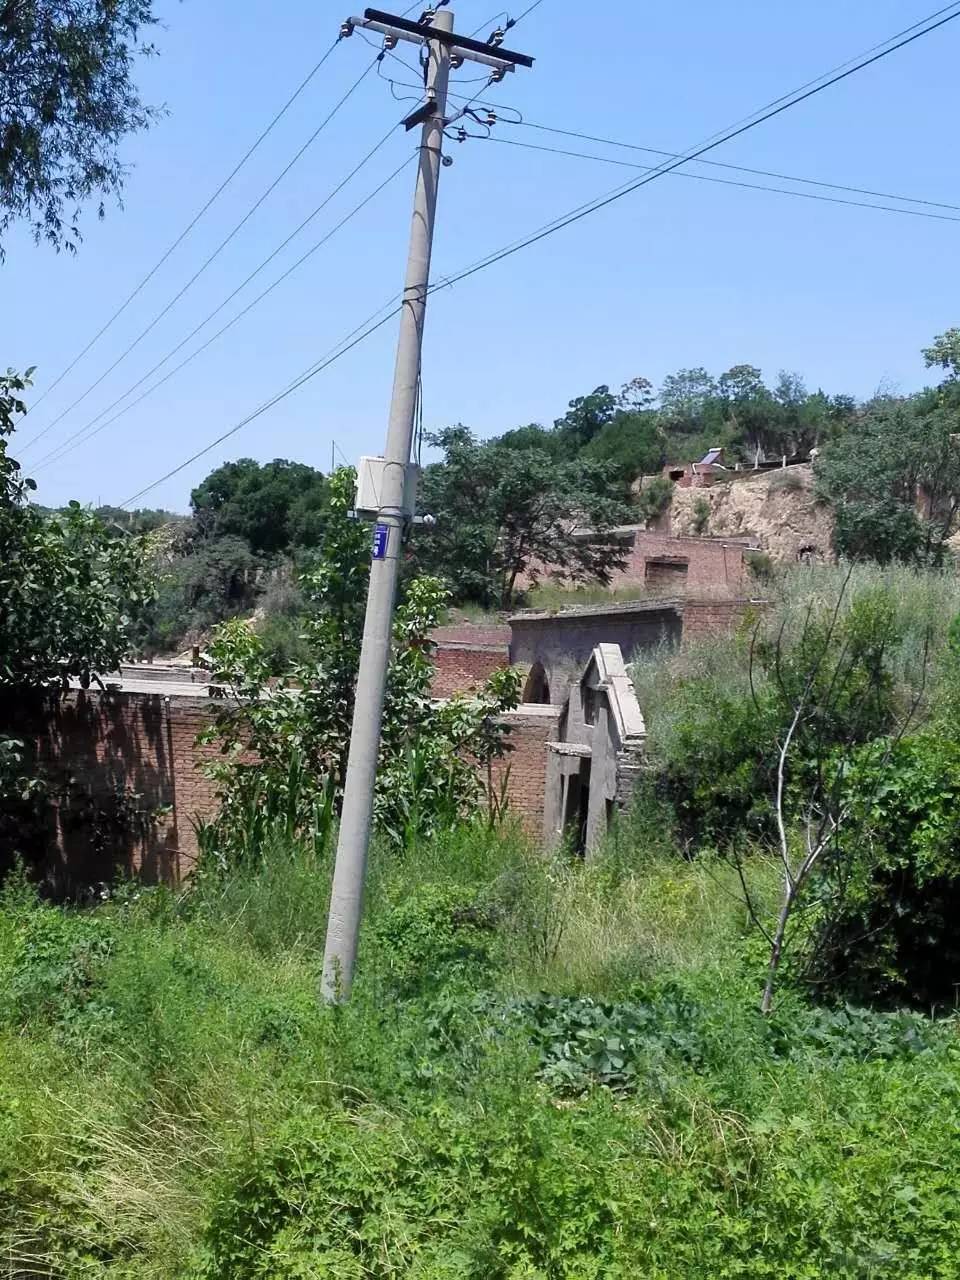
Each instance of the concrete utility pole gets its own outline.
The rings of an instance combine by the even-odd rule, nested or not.
[[[423,124],[391,407],[384,458],[346,778],[326,938],[322,990],[328,1001],[346,1000],[351,991],[362,910],[384,696],[389,665],[396,586],[404,525],[414,514],[405,510],[404,498],[415,425],[425,317],[450,67],[468,59],[494,67],[493,80],[518,65],[532,65],[532,59],[453,34],[454,15],[443,7],[437,12],[427,10],[419,24],[372,9],[344,24],[345,34],[358,25],[382,32],[390,41],[407,40],[428,47],[425,102],[405,122],[408,129]]]

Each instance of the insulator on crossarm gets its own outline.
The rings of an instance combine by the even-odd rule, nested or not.
[[[384,36],[384,47],[388,52],[396,49],[398,42],[398,37],[394,35],[388,34]]]
[[[339,37],[341,39],[350,37],[354,31],[354,24],[348,20],[342,23],[340,28]]]
[[[490,83],[499,83],[504,80],[506,73],[506,66],[496,68],[491,72]]]
[[[457,70],[461,68],[464,64],[464,59],[461,54],[454,52],[450,54],[450,63],[452,69]]]
[[[505,31],[499,27],[490,34],[487,41],[488,45],[496,47],[502,44],[505,35]]]

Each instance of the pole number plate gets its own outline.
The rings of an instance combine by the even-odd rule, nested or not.
[[[386,557],[389,541],[390,528],[388,525],[379,523],[375,525],[373,535],[372,558],[375,560],[382,560]]]

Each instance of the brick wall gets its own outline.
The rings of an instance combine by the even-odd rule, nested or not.
[[[78,691],[0,707],[0,725],[28,743],[27,771],[46,780],[50,795],[41,829],[28,837],[27,853],[35,847],[45,878],[55,890],[67,893],[84,885],[110,880],[117,874],[137,874],[149,881],[175,882],[191,868],[198,850],[191,820],[196,816],[210,817],[216,809],[212,786],[194,767],[212,748],[195,748],[196,733],[209,722],[210,708],[207,698],[169,698],[158,688],[157,693]]]
[[[613,574],[611,589],[633,586],[666,589],[671,595],[691,590],[719,593],[741,590],[747,579],[745,552],[751,544],[747,541],[715,539],[704,537],[675,537],[663,532],[639,529],[633,532],[633,543],[628,552],[624,567]]]
[[[763,607],[762,603],[741,598],[733,600],[717,600],[685,601],[682,606],[683,622],[683,642],[705,635],[725,634],[735,630],[747,613]]]
[[[509,665],[509,652],[507,646],[492,646],[453,644],[440,644],[434,654],[435,675],[431,688],[433,696],[439,698],[449,697],[456,693],[468,691],[484,683],[493,672]]]
[[[510,626],[460,624],[436,628],[430,635],[436,646],[434,655],[435,675],[431,690],[434,697],[443,698],[471,690],[484,683],[493,672],[509,665]]]
[[[26,771],[46,777],[52,790],[42,829],[34,833],[38,864],[53,891],[68,894],[121,875],[138,875],[150,882],[176,882],[191,871],[198,854],[193,819],[214,817],[217,810],[213,785],[197,766],[220,755],[215,745],[197,746],[197,734],[209,724],[214,708],[208,697],[166,696],[159,688],[157,693],[84,691],[0,709],[0,728],[26,740],[30,756]],[[506,776],[509,809],[518,815],[533,838],[541,837],[546,773],[546,742],[556,738],[559,708],[523,706],[506,717],[512,751],[492,769],[496,797]],[[116,822],[117,793],[137,796],[133,807],[140,815],[160,813],[157,821]]]
[[[504,716],[511,749],[503,759],[494,762],[492,776],[494,796],[499,798],[505,777],[509,811],[520,818],[523,826],[531,838],[539,842],[542,838],[547,764],[547,742],[557,740],[561,708],[557,707],[521,705],[517,710]]]

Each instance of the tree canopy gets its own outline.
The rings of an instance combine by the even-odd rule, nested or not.
[[[924,352],[928,365],[938,364],[952,372],[939,388],[906,398],[889,398],[873,401],[848,429],[826,449],[818,467],[819,495],[831,503],[835,513],[835,543],[838,553],[854,558],[941,565],[960,510],[960,403],[950,355],[958,336],[955,330],[937,338],[933,346]]]
[[[80,206],[87,200],[100,198],[99,213],[104,216],[103,196],[120,194],[125,172],[117,147],[127,135],[146,129],[156,112],[142,102],[132,76],[137,57],[152,50],[141,43],[142,32],[156,23],[152,0],[10,0],[0,4],[0,256],[3,234],[16,220],[29,220],[36,236],[59,248],[75,248],[79,237]]]
[[[618,494],[610,465],[580,457],[558,462],[549,451],[535,447],[511,448],[497,440],[481,443],[463,426],[439,432],[430,440],[443,451],[444,461],[425,468],[421,492],[421,509],[438,515],[437,523],[418,532],[414,554],[416,565],[445,579],[456,597],[509,608],[522,578],[531,582],[547,574],[572,583],[589,579],[606,582],[622,557],[610,531],[630,517]],[[590,539],[577,535],[590,529]]]
[[[143,548],[138,539],[116,536],[101,520],[75,502],[57,515],[47,516],[27,501],[36,484],[22,475],[20,465],[9,455],[7,443],[17,418],[27,411],[22,395],[29,385],[29,374],[21,378],[11,371],[0,377],[0,688],[39,688],[73,676],[87,679],[92,673],[114,670],[128,651],[138,613],[148,601],[152,590],[143,567]]]
[[[278,459],[263,465],[248,457],[224,464],[212,472],[191,494],[191,506],[199,527],[205,536],[216,538],[231,536],[245,539],[254,554],[273,555],[298,547],[316,546],[319,542],[327,501],[326,482],[323,474],[307,464]]]

